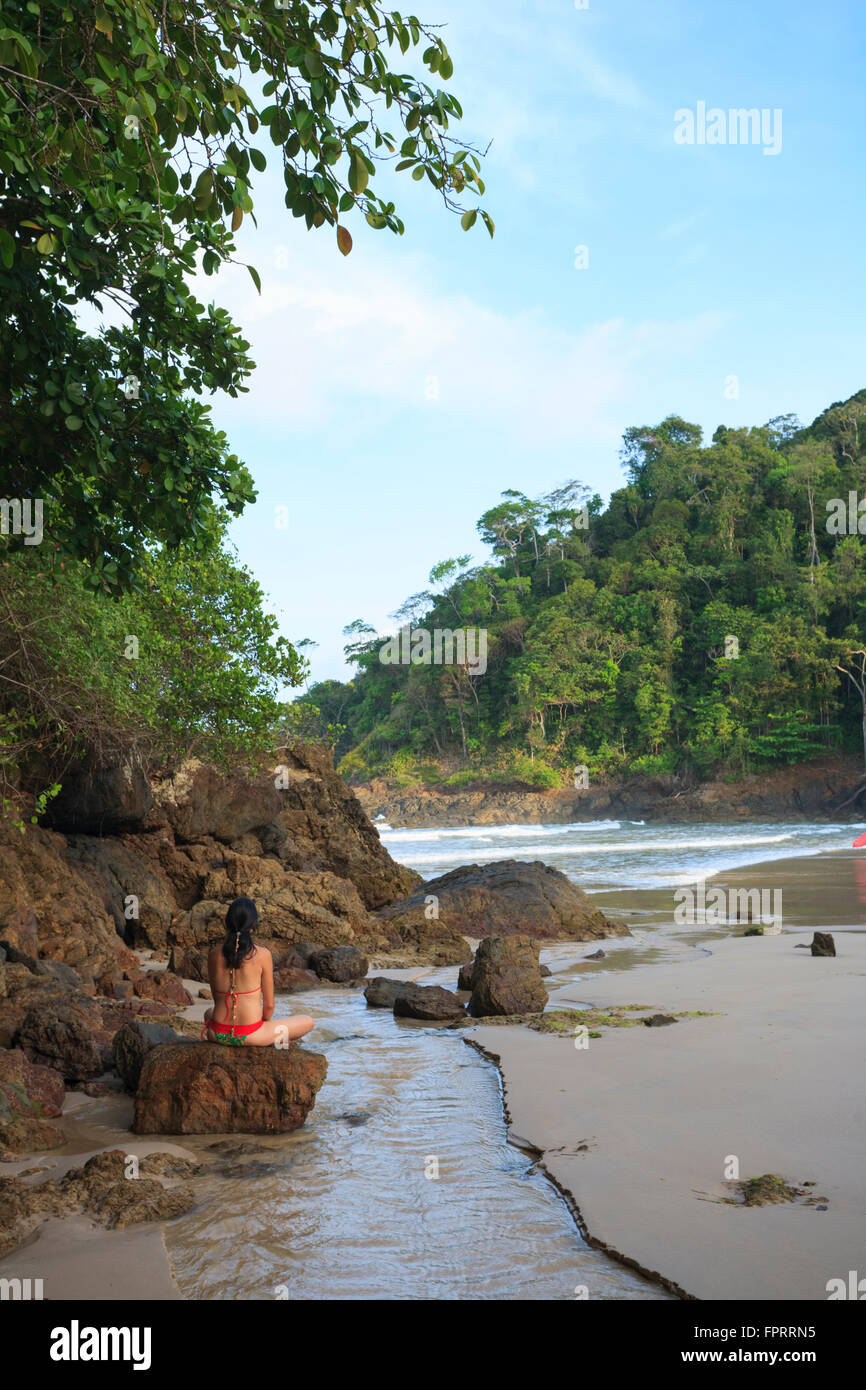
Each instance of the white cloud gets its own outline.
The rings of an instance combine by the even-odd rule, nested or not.
[[[264,291],[260,299],[239,267],[220,277],[218,298],[239,321],[257,365],[248,394],[232,405],[233,415],[250,414],[259,426],[298,433],[342,432],[363,419],[382,422],[404,412],[438,410],[469,426],[540,445],[580,439],[584,443],[617,443],[624,404],[641,401],[646,373],[676,375],[687,360],[722,328],[727,316],[706,311],[671,321],[630,321],[620,317],[574,329],[561,328],[539,309],[505,312],[481,304],[463,292],[439,287],[432,267],[420,258],[402,257],[390,248],[387,270],[370,255],[341,261],[328,246],[327,260],[320,264],[306,246],[282,272],[262,267]]]

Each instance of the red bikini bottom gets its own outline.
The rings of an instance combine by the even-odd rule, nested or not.
[[[207,1020],[202,1030],[202,1037],[208,1029],[220,1044],[242,1045],[246,1036],[254,1033],[262,1027],[265,1020],[261,1019],[254,1023],[246,1025],[225,1022],[215,1023],[211,1020]]]

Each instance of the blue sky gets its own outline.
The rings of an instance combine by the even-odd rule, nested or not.
[[[407,227],[403,238],[348,221],[356,242],[349,258],[339,256],[331,228],[309,234],[283,208],[281,179],[268,173],[254,190],[259,229],[244,228],[238,248],[262,273],[261,298],[244,269],[231,267],[201,289],[234,312],[258,365],[245,398],[215,401],[214,418],[254,474],[260,498],[232,528],[241,559],[259,578],[288,638],[313,638],[312,679],[345,678],[342,626],[359,616],[389,632],[389,613],[426,582],[433,563],[464,552],[485,558],[474,524],[507,487],[537,495],[575,476],[606,497],[623,479],[617,456],[623,430],[676,413],[712,432],[719,423],[748,426],[791,411],[807,423],[824,407],[866,385],[864,346],[864,14],[855,3],[755,0],[590,0],[587,10],[561,0],[416,0],[421,18],[441,24],[456,68],[450,84],[465,108],[464,136],[485,147],[486,206],[497,223],[492,243],[480,222],[468,234],[446,213],[429,183],[393,176],[395,196]],[[708,107],[781,110],[781,151],[765,155],[761,145],[676,144],[675,112]],[[588,268],[575,268],[577,246],[588,247]],[[280,507],[289,509],[287,528],[274,524]]]

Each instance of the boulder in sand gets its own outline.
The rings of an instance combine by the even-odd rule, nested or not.
[[[204,1043],[158,1045],[145,1056],[136,1099],[133,1131],[138,1134],[222,1134],[239,1133],[262,1134],[287,1133],[302,1126],[328,1071],[325,1057],[294,1044],[287,1047],[236,1047]]]
[[[426,924],[431,931],[454,931],[470,937],[500,936],[518,934],[544,939],[592,940],[630,934],[624,924],[610,920],[593,904],[586,893],[557,870],[544,863],[507,860],[487,864],[464,866],[423,884],[411,896],[380,911],[379,920],[385,925],[401,931],[408,926],[417,927],[422,918],[425,902],[432,894],[437,900],[438,918]]]
[[[413,984],[409,984],[396,994],[393,1006],[395,1016],[412,1018],[429,1021],[452,1020],[457,1017],[466,1015],[464,1006],[453,992],[438,986],[425,987]]]
[[[538,943],[528,937],[509,936],[505,937],[490,937],[480,942],[475,958],[469,1012],[474,1017],[535,1013],[543,1010],[549,997],[540,973]]]
[[[369,962],[356,947],[349,945],[342,945],[315,950],[309,957],[309,968],[322,979],[334,982],[343,983],[364,978],[369,967]]]
[[[366,1001],[369,1007],[390,1009],[393,1011],[396,999],[410,987],[408,982],[379,976],[372,979],[367,983],[364,993]]]

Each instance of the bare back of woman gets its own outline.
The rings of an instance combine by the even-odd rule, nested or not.
[[[223,945],[212,949],[208,957],[209,980],[215,1005],[206,1012],[203,1032],[209,1042],[232,1045],[285,1046],[313,1029],[314,1021],[308,1014],[273,1019],[274,1000],[273,961],[269,949],[255,946],[251,932],[258,920],[255,905],[247,898],[238,898],[228,909],[226,920],[227,937]]]

